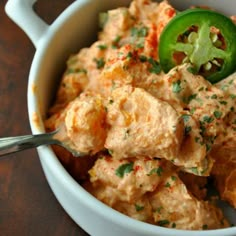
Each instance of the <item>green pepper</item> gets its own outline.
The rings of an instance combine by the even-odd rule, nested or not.
[[[204,9],[196,8],[194,9],[190,9],[177,14],[167,25],[164,29],[160,37],[159,46],[159,58],[162,69],[167,73],[169,70],[177,65],[190,62],[192,71],[203,76],[212,83],[215,83],[224,78],[236,70],[236,27],[231,19],[217,12]]]

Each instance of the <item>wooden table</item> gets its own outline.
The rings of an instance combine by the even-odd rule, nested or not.
[[[76,225],[62,208],[54,196],[46,180],[39,161],[38,156],[35,150],[28,150],[23,152],[10,155],[0,161],[0,235],[7,236],[22,236],[29,235],[39,236],[46,235],[67,236],[72,235],[83,236],[88,235]],[[31,42],[27,37],[6,15],[4,11],[6,0],[0,0],[0,99],[1,103],[0,110],[0,137],[30,134],[31,132],[28,120],[27,105],[27,84],[29,71],[35,50]],[[39,0],[35,5],[35,10],[47,23],[51,23],[59,14],[63,10],[74,1],[70,0]]]

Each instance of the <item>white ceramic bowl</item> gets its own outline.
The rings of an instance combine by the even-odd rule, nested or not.
[[[36,48],[36,52],[32,64],[29,77],[28,92],[28,108],[31,127],[34,134],[44,132],[43,120],[52,98],[55,91],[57,80],[62,72],[66,60],[71,53],[76,52],[82,47],[90,45],[96,38],[98,12],[125,5],[130,1],[124,0],[80,0],[76,1],[71,5],[56,19],[52,25],[48,25],[35,14],[32,7],[34,0],[9,0],[6,6],[6,12],[26,33],[32,41]],[[37,149],[43,169],[49,183],[56,197],[66,211],[73,219],[73,220],[92,236],[119,236],[123,235],[132,236],[221,236],[236,236],[236,227],[226,229],[203,231],[188,231],[163,228],[134,220],[108,207],[96,199],[83,189],[67,172],[60,163],[50,147],[43,146]],[[197,4],[210,5],[223,12],[230,15],[236,13],[236,0],[185,0],[172,0],[173,5],[182,10],[192,4]],[[234,211],[230,213],[232,219],[236,219],[236,213]]]

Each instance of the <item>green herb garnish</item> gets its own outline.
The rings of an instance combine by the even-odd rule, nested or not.
[[[159,63],[155,60],[153,58],[149,58],[148,61],[152,66],[149,70],[151,73],[158,74],[161,72],[161,67]]]
[[[179,80],[175,82],[173,82],[172,87],[172,91],[175,93],[179,93],[180,92],[182,88],[181,87],[181,81]]]
[[[132,162],[124,164],[123,164],[118,167],[115,171],[115,173],[118,177],[123,178],[125,174],[130,173],[132,170],[133,172],[133,167],[134,163]]]
[[[141,206],[137,204],[135,204],[135,208],[137,212],[138,212],[144,209],[144,206]]]
[[[192,128],[191,126],[185,126],[184,131],[184,135],[186,136],[191,132]]]
[[[163,171],[163,169],[160,165],[158,168],[154,168],[148,173],[148,177],[149,176],[153,174],[157,174],[158,176],[162,176],[161,175]]]
[[[156,222],[158,223],[157,224],[160,226],[164,226],[170,224],[169,220],[160,220]]]
[[[184,123],[187,123],[189,121],[190,117],[191,116],[187,114],[183,114],[182,116]]]
[[[220,111],[216,111],[218,110],[214,111],[214,113],[213,113],[216,119],[217,117],[217,119],[221,118],[222,114],[222,112]]]
[[[146,37],[148,33],[148,28],[146,27],[137,28],[139,27],[134,27],[132,28],[131,29],[131,36],[136,37]]]
[[[97,69],[100,69],[104,67],[105,63],[104,58],[94,58],[94,62],[96,63],[97,67]]]
[[[101,44],[97,46],[100,50],[104,50],[107,49],[107,45],[103,44]]]

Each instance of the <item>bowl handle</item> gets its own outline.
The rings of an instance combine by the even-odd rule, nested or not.
[[[49,25],[44,22],[34,11],[33,8],[33,4],[38,0],[8,0],[8,1],[5,6],[5,10],[8,16],[25,32],[30,39],[34,45],[36,50],[40,40],[46,33],[49,27]]]

